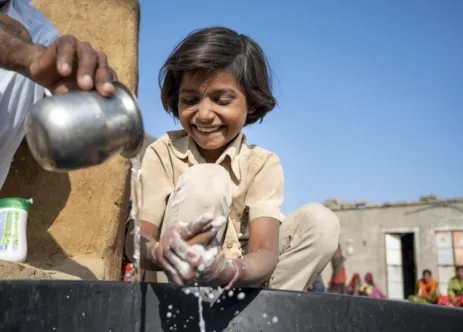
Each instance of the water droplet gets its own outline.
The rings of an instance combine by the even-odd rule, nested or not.
[[[176,313],[179,314],[180,312],[180,310],[177,310]]]
[[[86,313],[82,312],[82,316],[85,316],[85,314]]]
[[[267,314],[265,313],[263,313],[262,316],[263,318],[267,318]]]
[[[228,296],[231,297],[234,295],[233,289],[232,291],[231,289],[228,293]]]
[[[276,316],[275,315],[272,319],[272,321],[275,325],[279,320],[280,319]]]
[[[187,293],[187,295],[191,293],[191,290],[190,289],[185,289],[184,291],[186,295]]]
[[[225,309],[222,307],[219,309],[222,311]]]
[[[167,318],[171,318],[172,317],[172,313],[171,312],[167,312],[167,315],[166,313]]]
[[[68,295],[65,297],[68,299],[71,297]]]
[[[173,309],[173,306],[172,305],[168,305],[168,309],[171,310]]]
[[[239,300],[243,300],[245,297],[246,296],[244,292],[239,292],[241,293],[238,293],[237,297]]]

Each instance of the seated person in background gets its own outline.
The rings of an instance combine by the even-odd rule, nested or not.
[[[311,290],[310,287],[308,290],[313,292],[324,293],[327,291],[323,281],[320,275],[314,280],[313,284],[312,282],[312,286]]]
[[[432,303],[432,304],[436,303],[437,298],[438,294],[437,285],[437,281],[433,278],[430,270],[426,269],[422,272],[422,278],[417,282],[417,286],[416,295],[410,295],[408,299],[409,301],[419,303]]]
[[[463,266],[457,266],[456,269],[456,276],[452,277],[449,282],[448,285],[448,295],[450,302],[451,306],[462,306],[463,308]]]
[[[331,261],[332,269],[333,269],[328,291],[329,293],[346,294],[346,285],[345,287],[346,279],[346,271],[344,266],[345,258],[342,253],[341,244],[338,244],[338,247]]]
[[[362,284],[361,278],[359,273],[354,273],[347,287],[347,294],[357,296],[365,295],[360,292],[361,282]]]
[[[164,108],[180,121],[184,130],[168,132],[147,148],[142,165],[143,200],[141,232],[142,236],[141,261],[144,281],[170,282],[179,285],[223,286],[229,287],[262,286],[267,283],[270,288],[301,291],[307,289],[326,266],[336,250],[340,236],[340,228],[338,216],[321,204],[308,204],[284,218],[280,211],[283,200],[283,172],[279,157],[274,153],[257,146],[248,144],[242,131],[243,127],[261,121],[274,107],[276,102],[271,90],[270,74],[263,51],[253,39],[224,27],[213,27],[198,30],[187,36],[170,54],[160,73],[161,95]],[[127,252],[133,252],[132,236],[127,236]]]
[[[381,299],[385,299],[386,297],[382,291],[375,285],[374,280],[372,273],[369,272],[365,274],[364,278],[364,282],[362,286],[360,288],[360,292],[366,294],[366,296],[373,298]]]

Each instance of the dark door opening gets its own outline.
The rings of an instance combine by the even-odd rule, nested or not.
[[[409,295],[414,295],[416,286],[417,279],[417,275],[415,259],[415,244],[414,233],[404,233],[401,237],[402,265],[404,299],[407,299]]]

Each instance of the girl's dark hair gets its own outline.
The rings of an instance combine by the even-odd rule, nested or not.
[[[275,107],[276,102],[271,90],[270,68],[263,51],[259,45],[251,38],[224,27],[210,27],[193,31],[182,41],[176,46],[161,69],[159,75],[159,83],[161,90],[161,97],[164,109],[168,112],[172,113],[174,117],[178,118],[178,101],[179,89],[183,73],[201,70],[212,73],[218,70],[230,70],[244,90],[249,110],[245,125],[253,124],[258,121],[262,121],[266,114]]]
[[[456,266],[456,273],[457,271],[457,274],[460,269],[463,270],[463,265],[460,265]]]

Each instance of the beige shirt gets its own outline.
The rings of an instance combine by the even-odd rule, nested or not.
[[[240,133],[230,144],[216,162],[224,167],[229,172],[232,183],[232,203],[227,230],[225,238],[224,249],[239,248],[244,250],[249,238],[249,222],[260,217],[270,217],[282,221],[281,207],[283,200],[283,189],[284,179],[283,172],[279,158],[276,154],[255,145],[248,145],[244,134]],[[179,176],[190,166],[206,162],[199,152],[196,144],[184,131],[180,130],[167,133],[149,146],[146,150],[142,165],[143,205],[140,217],[144,221],[152,223],[161,228],[164,215],[169,197],[176,185]],[[243,250],[235,250],[227,255],[231,258],[241,257]],[[232,245],[240,242],[238,246]]]

